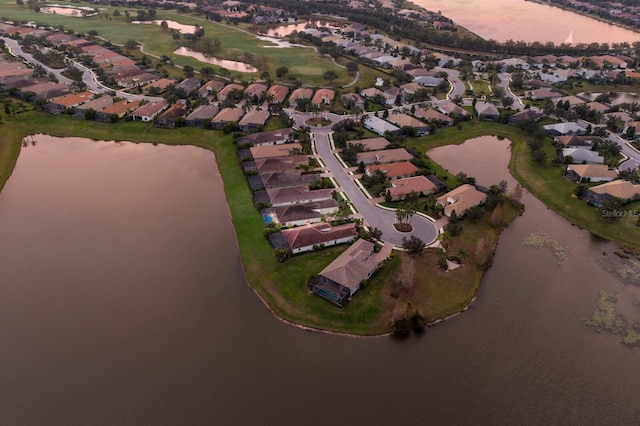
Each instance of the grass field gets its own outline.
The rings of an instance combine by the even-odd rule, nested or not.
[[[269,48],[264,46],[274,44],[262,41],[244,30],[194,16],[179,14],[168,11],[158,10],[157,19],[174,20],[183,24],[202,26],[205,31],[205,38],[221,40],[221,48],[215,55],[216,57],[250,63],[260,71],[256,74],[232,72],[239,79],[257,78],[263,71],[268,71],[273,77],[276,69],[283,66],[287,67],[290,75],[309,85],[330,85],[339,86],[350,82],[353,78],[346,71],[318,53],[312,48]],[[131,17],[137,16],[136,8],[129,8],[100,5],[103,10],[100,15],[86,18],[64,16],[53,14],[38,13],[28,8],[9,3],[0,3],[0,16],[9,20],[26,20],[49,25],[56,27],[61,25],[66,29],[85,34],[92,30],[98,31],[98,36],[123,46],[129,38],[143,44],[145,52],[157,56],[167,55],[176,64],[182,66],[188,65],[197,70],[209,65],[188,57],[172,54],[176,48],[186,45],[184,40],[174,41],[170,31],[163,31],[160,26],[131,24],[123,13],[128,10]],[[332,69],[339,77],[330,84],[322,77],[323,73]],[[118,17],[112,16],[116,8],[122,14]],[[73,4],[62,1],[58,4]],[[109,19],[104,19],[105,14],[109,14]]]

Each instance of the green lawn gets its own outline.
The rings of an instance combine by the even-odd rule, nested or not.
[[[271,43],[259,40],[255,36],[235,27],[221,24],[195,16],[178,14],[173,12],[158,10],[157,19],[174,20],[182,24],[199,25],[204,28],[206,38],[219,39],[222,45],[216,57],[244,62],[249,62],[260,71],[254,74],[248,73],[232,72],[238,79],[255,78],[264,71],[268,71],[274,77],[276,69],[283,66],[289,68],[289,74],[296,77],[306,84],[313,85],[332,85],[339,86],[349,82],[353,79],[344,69],[337,66],[328,58],[322,56],[311,48],[267,48]],[[30,9],[9,3],[1,3],[0,8],[0,16],[10,20],[29,20],[54,26],[62,25],[66,29],[72,29],[77,33],[87,33],[92,30],[98,31],[98,36],[122,46],[128,39],[133,39],[143,44],[145,51],[156,56],[168,55],[177,65],[183,66],[188,65],[197,70],[208,65],[191,58],[172,54],[175,48],[186,45],[184,39],[177,42],[172,39],[171,31],[163,31],[159,25],[136,25],[128,22],[124,12],[128,9],[131,16],[136,17],[136,8],[116,7],[100,5],[100,9],[105,9],[99,16],[84,18],[63,16],[53,14],[37,13]],[[337,73],[338,79],[329,84],[322,77],[323,73],[331,69]],[[113,12],[117,9],[121,12],[121,17],[114,17]],[[109,15],[110,19],[103,19],[105,13]],[[72,4],[63,0],[60,4]]]

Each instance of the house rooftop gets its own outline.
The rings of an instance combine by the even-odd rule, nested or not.
[[[640,196],[640,185],[634,184],[629,181],[619,179],[589,188],[590,191],[599,194],[605,194],[625,200]]]

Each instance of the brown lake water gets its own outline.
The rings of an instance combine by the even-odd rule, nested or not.
[[[525,0],[413,0],[414,3],[428,10],[441,13],[467,29],[486,39],[491,39],[501,42],[509,40],[530,42],[577,43],[605,42],[610,43],[640,41],[640,34],[626,29],[558,8]]]
[[[36,136],[37,143],[23,148],[14,172],[0,195],[0,424],[21,425],[259,424],[274,425],[379,424],[408,425],[437,424],[628,424],[640,422],[640,349],[622,346],[615,335],[598,334],[582,325],[580,319],[593,313],[600,288],[616,293],[626,302],[624,314],[632,318],[640,303],[638,289],[601,268],[599,259],[612,257],[613,245],[593,239],[525,193],[526,212],[503,233],[493,266],[484,277],[478,299],[467,312],[404,342],[386,338],[353,338],[302,331],[278,321],[262,304],[245,282],[219,174],[212,153],[198,148],[94,141]],[[523,246],[522,238],[540,229],[569,247],[567,263],[559,266],[551,252]],[[491,164],[487,158],[501,158],[503,148],[487,145],[481,157],[461,166],[471,177],[483,175],[473,165],[485,163],[499,171],[491,180],[505,178],[505,164]]]
[[[219,66],[232,71],[254,73],[258,71],[255,67],[245,63],[236,61],[221,59],[215,57],[204,55],[203,53],[194,51],[187,47],[178,47],[173,53],[178,55],[191,57],[201,62]]]

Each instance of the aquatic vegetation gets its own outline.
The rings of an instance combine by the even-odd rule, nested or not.
[[[598,305],[591,317],[582,319],[583,324],[599,332],[607,331],[614,334],[618,334],[622,336],[621,343],[630,346],[635,346],[640,345],[640,324],[638,323],[630,327],[623,316],[617,314],[616,309],[616,305],[618,298],[614,295],[601,289]]]
[[[603,269],[616,275],[626,284],[632,284],[630,285],[640,286],[640,261],[634,258],[625,259],[614,256],[609,256],[605,259],[599,258],[598,262]]]
[[[522,239],[522,245],[543,249],[547,249],[551,250],[558,261],[558,264],[562,265],[566,262],[568,247],[563,246],[554,239],[542,231],[539,230]]]

